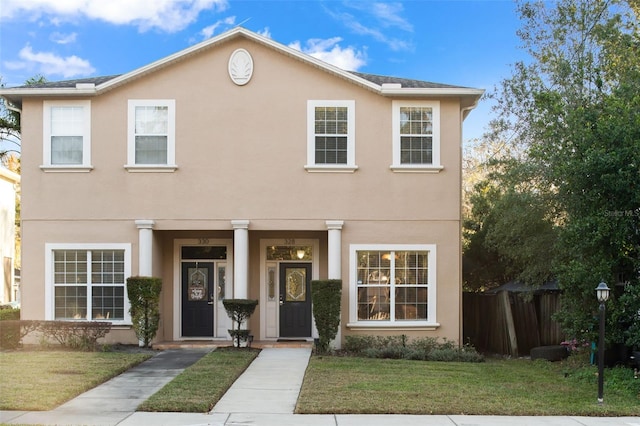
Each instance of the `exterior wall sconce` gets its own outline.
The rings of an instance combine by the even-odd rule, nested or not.
[[[302,260],[305,256],[305,250],[303,249],[298,249],[296,253],[298,259]]]

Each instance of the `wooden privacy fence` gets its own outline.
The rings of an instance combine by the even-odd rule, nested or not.
[[[463,293],[463,334],[465,343],[471,343],[479,352],[518,356],[528,356],[531,349],[538,346],[557,345],[561,343],[564,337],[558,324],[552,320],[552,315],[558,310],[560,302],[560,292],[552,292],[532,295],[531,300],[526,300],[516,293],[501,291],[496,294],[468,293]]]

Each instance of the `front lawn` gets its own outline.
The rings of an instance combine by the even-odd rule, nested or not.
[[[16,351],[0,352],[0,410],[14,410],[37,411],[50,410],[80,394],[104,382],[149,358],[152,355],[140,353],[52,351]]]
[[[187,369],[150,398],[138,407],[138,411],[177,412],[196,412],[205,413],[211,410],[216,403],[233,383],[246,369],[258,355],[260,351],[256,349],[219,348],[206,355]]]
[[[486,415],[571,415],[594,416],[640,416],[640,379],[634,379],[632,369],[617,368],[605,371],[605,405],[597,406],[597,368],[590,366],[574,367],[566,363],[551,363],[546,361],[514,360],[488,360],[484,363],[430,362],[349,357],[313,356],[310,361],[295,413],[314,414],[322,413],[355,414],[375,413],[384,414],[457,414]]]

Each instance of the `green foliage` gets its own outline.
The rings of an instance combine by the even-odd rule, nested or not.
[[[133,328],[138,339],[142,342],[144,347],[148,347],[158,331],[160,317],[159,308],[160,293],[162,288],[162,279],[153,277],[129,277],[127,280],[127,292],[131,307],[130,310]]]
[[[474,217],[476,229],[481,229],[485,235],[475,233],[482,241],[471,248],[491,248],[501,261],[513,261],[512,251],[520,262],[506,264],[505,272],[527,278],[542,276],[543,269],[533,266],[546,256],[547,264],[563,292],[563,303],[557,317],[567,335],[589,340],[595,337],[597,306],[594,289],[602,279],[613,289],[607,308],[607,337],[610,342],[636,344],[638,339],[637,297],[632,297],[640,284],[640,133],[640,34],[637,15],[631,10],[629,2],[614,0],[561,0],[557,2],[519,2],[518,9],[523,24],[518,33],[530,58],[514,65],[512,75],[502,81],[497,91],[487,97],[496,100],[489,139],[509,141],[523,153],[508,164],[495,167],[500,197],[490,198],[488,219]],[[541,228],[525,226],[519,226],[517,218],[522,217],[522,224],[539,224]]]
[[[249,331],[240,328],[245,321],[252,315],[255,309],[258,304],[258,300],[248,299],[226,299],[222,301],[228,315],[232,321],[232,329],[228,330],[237,347],[240,347],[241,338],[246,339],[249,335]]]
[[[20,308],[3,308],[1,309],[0,310],[0,321],[7,320],[19,320],[20,318]]]
[[[458,346],[455,342],[444,339],[441,343],[437,338],[418,338],[411,340],[405,335],[393,336],[379,336],[364,335],[360,336],[346,336],[344,349],[348,354],[372,358],[435,361],[460,362],[483,362],[485,358],[470,345]]]
[[[340,323],[342,281],[338,279],[332,280],[312,280],[311,287],[313,307],[313,313],[319,336],[319,344],[317,350],[320,352],[328,352],[330,341],[336,337]]]

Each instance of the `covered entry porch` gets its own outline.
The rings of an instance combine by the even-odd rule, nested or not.
[[[312,279],[341,278],[341,221],[326,221],[324,230],[251,230],[251,221],[232,221],[232,230],[198,231],[153,230],[153,245],[160,253],[151,254],[152,259],[160,258],[163,279],[162,308],[163,324],[156,340],[168,344],[202,344],[225,345],[231,341],[228,332],[231,322],[224,309],[223,300],[233,298],[257,299],[259,304],[245,327],[251,330],[255,345],[263,346],[289,340],[312,342],[317,335],[312,314],[310,283]]]

